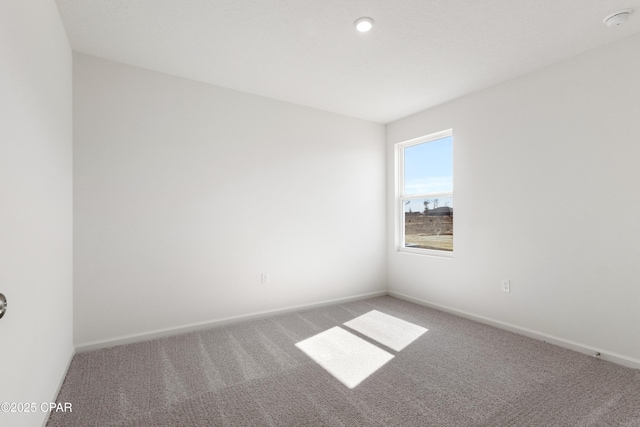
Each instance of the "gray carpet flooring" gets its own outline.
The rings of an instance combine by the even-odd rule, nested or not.
[[[49,426],[431,426],[640,426],[640,372],[555,346],[390,297],[381,297],[194,332],[177,336],[78,354],[74,357],[57,400],[72,403],[73,413],[51,413]],[[395,357],[354,389],[348,389],[296,347],[295,343],[350,320],[374,309],[427,328],[427,332],[400,352],[394,352]]]

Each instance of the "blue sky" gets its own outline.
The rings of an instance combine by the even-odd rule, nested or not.
[[[425,143],[404,148],[404,167],[405,195],[432,193],[452,192],[453,188],[452,167],[452,136]],[[405,207],[405,211],[424,211],[423,199],[413,201]],[[453,199],[444,197],[438,197],[438,206],[453,206]],[[431,203],[430,208],[435,207]],[[429,200],[434,200],[433,196]]]

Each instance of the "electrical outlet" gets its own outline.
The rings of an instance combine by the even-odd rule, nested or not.
[[[502,287],[502,291],[506,292],[510,292],[510,280],[502,280],[501,283]]]
[[[261,283],[264,284],[269,283],[269,273],[267,272],[263,272],[261,275]]]

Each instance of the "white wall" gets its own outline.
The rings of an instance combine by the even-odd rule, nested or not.
[[[204,322],[381,291],[386,288],[385,221],[385,155],[384,126],[264,98],[83,55],[74,54],[74,207],[75,343],[80,346]],[[261,272],[269,272],[272,280],[267,285],[260,282]]]
[[[54,1],[12,0],[0,2],[0,291],[8,298],[8,311],[0,321],[0,402],[35,402],[39,410],[33,414],[0,412],[0,426],[30,426],[43,424],[47,414],[40,411],[40,403],[53,400],[73,352],[72,331],[72,62],[71,51]]]
[[[640,285],[640,230],[638,186],[640,179],[640,36],[635,36],[522,77],[390,124],[387,129],[388,181],[388,277],[390,290],[426,301],[554,336],[640,362]],[[449,128],[454,130],[455,229],[453,260],[398,253],[393,245],[394,143]],[[511,294],[500,291],[500,279],[511,278]]]

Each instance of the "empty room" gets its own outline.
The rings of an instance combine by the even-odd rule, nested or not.
[[[0,390],[0,426],[640,426],[640,18],[640,0],[397,0],[3,0],[0,4]]]

